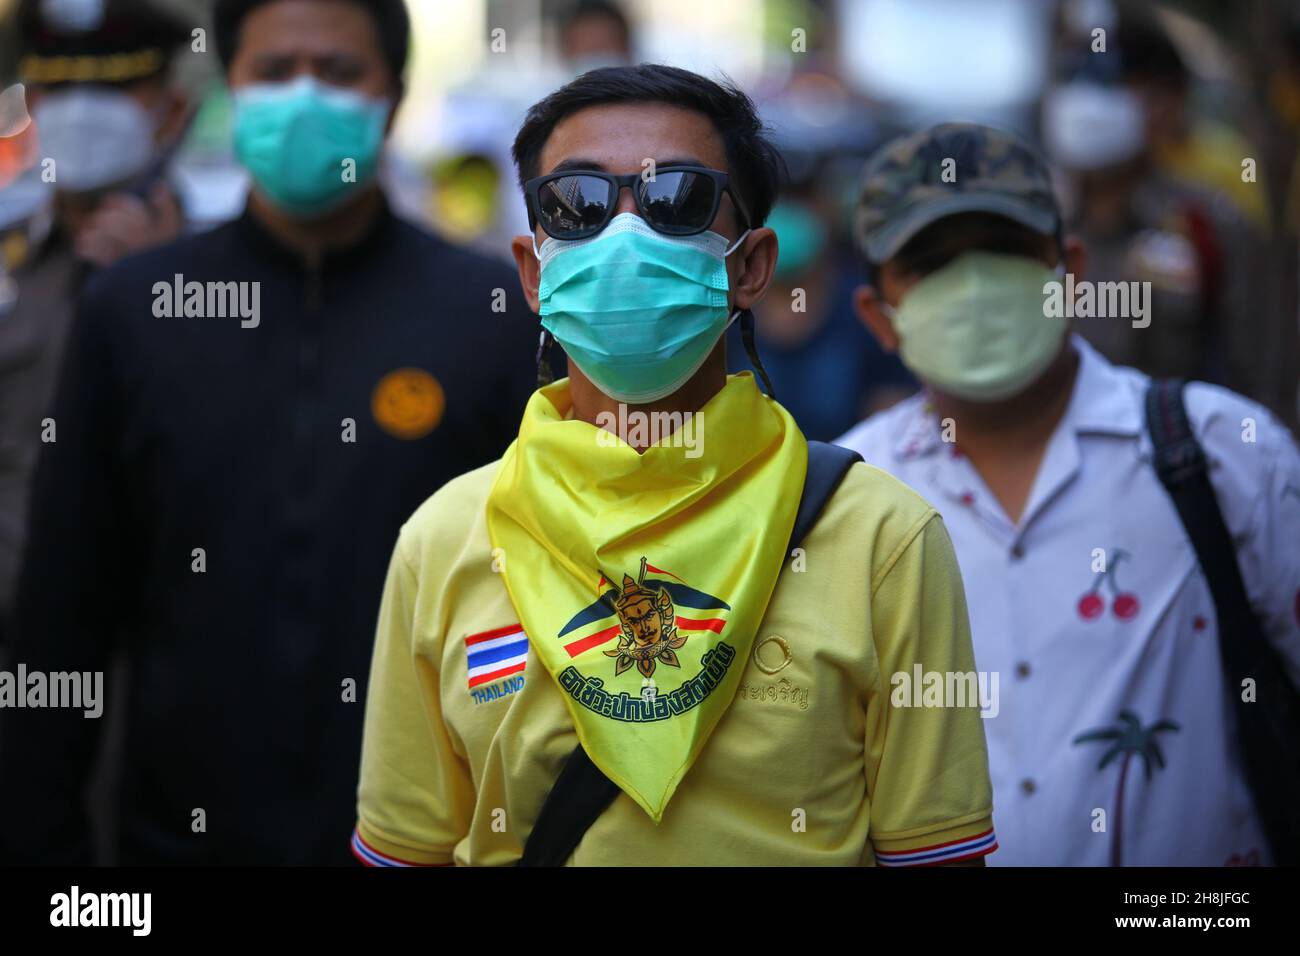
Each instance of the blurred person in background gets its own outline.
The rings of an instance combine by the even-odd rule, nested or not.
[[[1171,496],[1154,468],[1145,374],[1111,364],[1044,303],[1063,273],[1086,274],[1085,246],[1066,235],[1045,162],[1008,132],[957,122],[912,134],[882,147],[865,168],[857,222],[859,245],[873,278],[855,297],[863,321],[924,383],[924,392],[854,428],[839,441],[909,484],[939,509],[952,533],[969,600],[977,666],[1002,676],[1000,711],[986,722],[1000,851],[994,865],[1221,865],[1270,861],[1259,794],[1247,785],[1243,755],[1256,741],[1239,734],[1238,682],[1221,658],[1220,641],[1245,642],[1247,624],[1260,630],[1258,669],[1247,672],[1264,688],[1266,664],[1278,678],[1252,707],[1271,708],[1294,697],[1300,673],[1300,459],[1293,437],[1266,409],[1216,385],[1189,383],[1175,405],[1158,405],[1161,426],[1184,406],[1192,435],[1208,460],[1209,496],[1221,512],[1250,607],[1220,606]]]
[[[429,167],[428,174],[431,186],[429,197],[429,214],[434,230],[449,241],[470,247],[485,254],[500,254],[500,243],[496,240],[502,224],[502,204],[511,190],[506,187],[501,172],[490,153],[471,149],[443,157]]]
[[[1063,190],[1068,224],[1089,247],[1087,280],[1150,282],[1149,325],[1104,317],[1077,317],[1072,327],[1109,359],[1157,376],[1197,377],[1256,397],[1259,380],[1255,328],[1263,303],[1260,247],[1263,235],[1251,217],[1266,216],[1264,186],[1241,181],[1241,162],[1248,149],[1239,139],[1223,153],[1227,135],[1191,137],[1190,129],[1208,129],[1206,122],[1192,126],[1187,102],[1190,77],[1177,49],[1155,16],[1125,5],[1104,52],[1092,52],[1090,36],[1072,37],[1061,57],[1058,81],[1044,96],[1042,130],[1049,156],[1064,174]],[[1223,191],[1225,177],[1205,173],[1222,167],[1230,157],[1236,189]]]
[[[127,696],[117,855],[120,862],[316,864],[347,861],[371,638],[391,542],[414,507],[448,478],[496,457],[508,443],[536,376],[525,301],[509,269],[448,245],[393,216],[374,174],[402,92],[410,24],[402,0],[218,0],[214,36],[234,100],[234,148],[254,181],[243,216],[233,222],[123,261],[95,277],[85,289],[52,417],[59,431],[38,464],[25,569],[16,605],[14,660],[32,671],[104,671],[119,648],[130,665],[129,691],[115,681],[106,685],[107,707]],[[82,791],[98,740],[98,723],[73,710],[8,711],[0,738],[0,860],[84,863],[90,854]]]
[[[602,67],[627,65],[632,62],[633,55],[631,23],[621,6],[608,0],[575,0],[559,17],[559,52],[564,63],[575,77],[588,70]]]
[[[1209,27],[1154,0],[1065,0],[1060,9],[1059,34],[1064,62],[1078,67],[1082,59],[1106,54],[1092,51],[1094,29],[1104,29],[1107,52],[1119,47],[1118,76],[1140,104],[1142,125],[1152,164],[1165,174],[1223,195],[1254,228],[1264,231],[1269,223],[1267,191],[1242,177],[1242,159],[1259,153],[1236,127],[1208,112],[1197,89],[1199,80],[1188,65],[1186,49],[1190,48],[1201,57],[1227,58],[1227,45],[1213,37]]]
[[[528,226],[513,178],[509,144],[538,88],[553,88],[592,68],[632,63],[635,27],[620,5],[604,0],[573,0],[557,7],[544,35],[554,36],[559,61],[538,65],[513,60],[507,69],[499,66],[500,56],[482,61],[472,75],[446,92],[433,138],[439,153],[428,169],[430,188],[428,215],[435,231],[452,241],[484,254],[507,259],[510,240]],[[501,5],[493,14],[518,34],[533,28],[531,11],[525,7],[507,9]]]
[[[67,242],[77,259],[102,267],[133,252],[169,241],[182,232],[183,216],[175,192],[166,181],[166,164],[185,132],[189,111],[187,97],[173,80],[172,67],[182,46],[191,40],[188,27],[151,0],[23,0],[17,11],[22,47],[19,69],[35,128],[41,169],[53,186],[55,228],[51,243]]]
[[[1189,182],[1226,197],[1254,231],[1264,231],[1269,227],[1268,192],[1258,174],[1253,181],[1243,178],[1242,161],[1260,152],[1235,126],[1194,106],[1194,78],[1183,53],[1170,32],[1171,15],[1162,4],[1144,1],[1127,0],[1119,5],[1117,37],[1123,50],[1123,78],[1142,104],[1146,134],[1155,166],[1171,177]]]
[[[784,181],[768,224],[777,235],[780,251],[770,292],[754,308],[754,337],[777,396],[809,438],[830,442],[867,414],[887,407],[916,390],[916,383],[895,356],[885,353],[858,320],[852,306],[852,292],[862,281],[861,267],[852,243],[851,216],[860,165],[880,142],[880,107],[847,86],[843,60],[835,45],[838,23],[833,8],[817,9],[808,35],[809,49],[793,57],[791,75],[774,81],[759,105],[783,160]],[[754,370],[739,325],[728,330],[728,359],[730,371]]]
[[[2,223],[9,293],[0,305],[0,537],[0,642],[11,610],[19,570],[30,481],[78,292],[87,274],[134,251],[167,242],[180,234],[184,221],[176,197],[165,179],[164,162],[184,130],[186,99],[171,81],[172,58],[190,31],[146,0],[26,0],[16,9],[20,46],[19,77],[24,86],[10,90],[17,111],[24,88],[32,122],[20,133],[31,145],[23,151],[28,165],[0,190],[0,208],[12,211]]]
[[[840,249],[834,202],[818,185],[825,170],[819,164],[808,178],[784,189],[767,224],[776,234],[781,249],[769,294],[754,307],[756,344],[779,397],[809,438],[831,441],[868,413],[883,409],[914,391],[916,383],[895,356],[885,353],[857,318],[852,307],[852,290],[862,282],[860,266]],[[731,371],[753,370],[737,326],[728,331]]]

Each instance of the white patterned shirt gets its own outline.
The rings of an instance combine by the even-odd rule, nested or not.
[[[1233,701],[1223,676],[1213,598],[1172,501],[1154,471],[1143,409],[1147,375],[1111,364],[1076,335],[1072,340],[1081,360],[1067,411],[1050,439],[1021,519],[1014,524],[955,442],[950,444],[923,393],[863,422],[838,441],[910,485],[939,510],[954,542],[966,589],[978,670],[998,674],[998,699],[985,724],[994,794],[994,821],[1002,849],[988,858],[990,865],[1225,865],[1269,862],[1268,850],[1240,766]],[[1300,454],[1287,429],[1262,407],[1219,387],[1195,383],[1184,389],[1189,419],[1210,463],[1210,474],[1251,601],[1269,640],[1279,650],[1293,682],[1300,686]]]

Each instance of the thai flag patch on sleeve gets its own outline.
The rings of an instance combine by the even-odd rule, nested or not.
[[[468,688],[472,691],[479,687],[525,671],[528,654],[528,640],[520,624],[513,624],[508,626],[469,636],[465,639],[468,673]]]

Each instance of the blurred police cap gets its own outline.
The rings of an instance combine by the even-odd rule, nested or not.
[[[19,78],[24,84],[47,86],[69,83],[127,84],[157,76],[167,68],[178,47],[189,40],[191,29],[168,9],[149,0],[22,0],[16,12],[20,46]]]

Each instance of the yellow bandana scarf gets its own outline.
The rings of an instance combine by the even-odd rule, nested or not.
[[[695,440],[683,448],[688,429],[662,437],[641,454],[612,434],[584,421],[566,420],[570,405],[567,379],[535,392],[526,409],[518,438],[507,450],[487,502],[487,527],[511,599],[533,650],[561,689],[581,742],[592,761],[658,823],[668,802],[736,692],[745,661],[783,565],[807,466],[807,443],[787,411],[760,393],[750,373],[732,376],[689,424]]]

